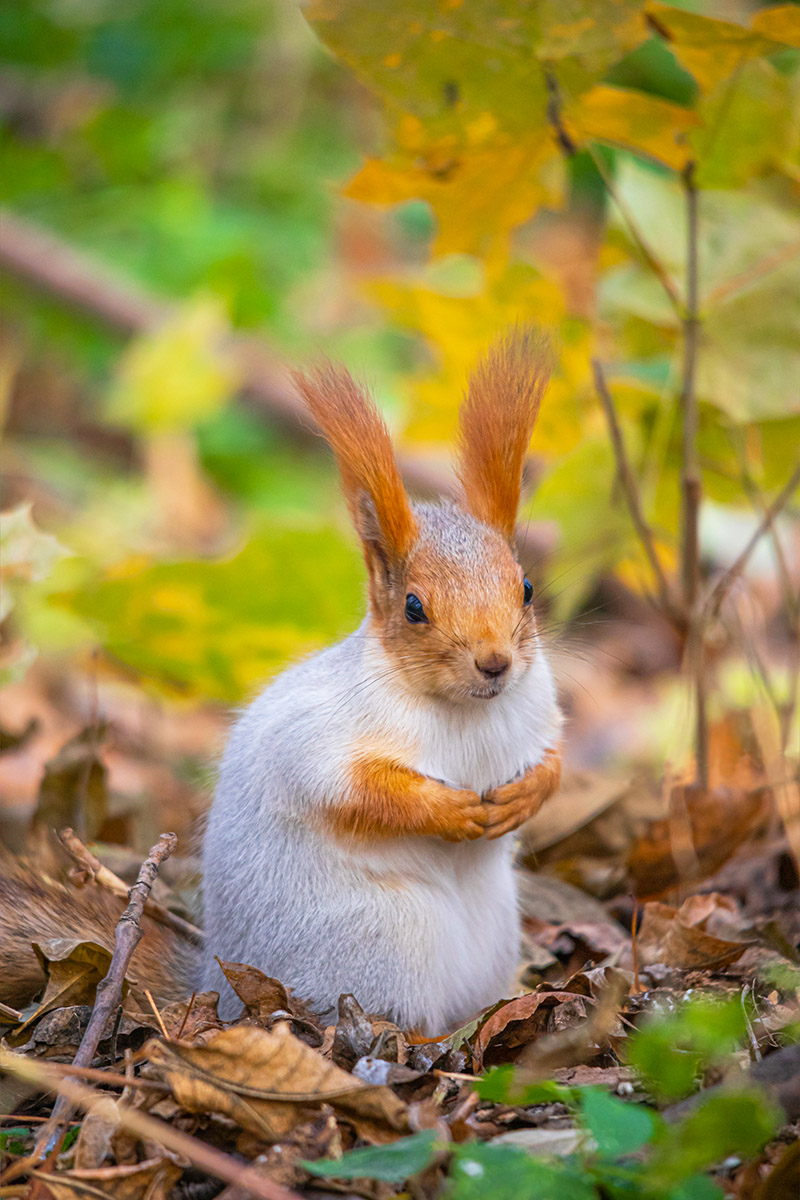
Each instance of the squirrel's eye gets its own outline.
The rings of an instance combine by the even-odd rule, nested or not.
[[[405,615],[407,620],[411,623],[427,623],[428,619],[423,606],[418,597],[414,593],[410,593],[406,596],[405,607]]]
[[[533,588],[529,579],[526,576],[523,581],[523,589],[524,605],[526,606],[531,603],[533,596]]]

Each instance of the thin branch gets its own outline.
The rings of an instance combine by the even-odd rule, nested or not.
[[[102,864],[98,858],[84,845],[71,828],[63,828],[57,835],[63,847],[77,866],[70,874],[74,882],[80,886],[89,878],[118,896],[127,899],[130,889],[123,879]],[[145,903],[144,912],[154,920],[171,929],[196,945],[203,945],[204,935],[202,930],[169,910],[158,902],[149,897]]]
[[[667,580],[655,548],[654,536],[643,514],[638,488],[628,458],[618,418],[601,363],[596,359],[592,359],[592,365],[595,387],[606,416],[615,457],[618,475],[623,489],[633,524],[656,580],[659,601],[666,614],[674,616],[674,608]]]
[[[94,1007],[88,1024],[73,1062],[74,1067],[90,1067],[110,1016],[121,1002],[125,978],[132,955],[143,935],[140,926],[145,904],[161,864],[171,853],[177,844],[177,836],[173,833],[162,834],[150,851],[139,872],[137,880],[130,890],[128,904],[117,922],[115,934],[115,947],[107,974],[97,987]],[[50,1155],[59,1146],[74,1108],[63,1094],[57,1100],[49,1121],[40,1132],[33,1153],[34,1159],[38,1161]]]
[[[800,254],[800,238],[763,257],[748,270],[744,271],[721,283],[707,294],[704,306],[707,309],[714,305],[725,301],[737,295],[768,274],[791,261]]]
[[[690,612],[695,601],[699,584],[699,509],[701,498],[701,485],[697,455],[698,411],[695,384],[699,328],[699,258],[698,193],[694,173],[694,164],[690,163],[683,174],[687,212],[687,294],[685,315],[683,321],[683,382],[680,400],[681,426],[681,474],[682,508],[681,562],[684,604]]]
[[[704,607],[704,614],[707,620],[716,616],[735,582],[745,569],[750,558],[758,543],[769,529],[777,516],[790,500],[794,491],[800,484],[800,466],[797,466],[779,494],[764,514],[756,529],[744,548],[731,566],[718,581],[707,597]]]
[[[120,1126],[138,1138],[151,1140],[186,1159],[206,1174],[242,1189],[256,1200],[300,1200],[298,1194],[265,1177],[249,1165],[245,1165],[214,1147],[140,1110],[120,1103],[117,1107]],[[107,1102],[107,1093],[97,1091],[73,1080],[61,1079],[56,1068],[39,1060],[32,1059],[0,1048],[0,1068],[17,1077],[64,1098],[70,1106],[88,1113]],[[16,1178],[34,1166],[33,1156],[12,1165],[5,1178]]]

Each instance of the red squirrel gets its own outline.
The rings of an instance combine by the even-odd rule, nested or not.
[[[299,391],[334,452],[349,512],[363,549],[368,579],[368,611],[360,627],[343,641],[282,672],[240,716],[230,735],[204,837],[203,872],[205,947],[199,964],[170,964],[163,931],[145,938],[131,969],[155,994],[173,996],[198,988],[220,990],[222,1017],[232,1018],[241,1006],[223,977],[215,958],[247,962],[280,979],[327,1017],[343,992],[353,992],[363,1007],[430,1036],[452,1029],[501,997],[513,981],[519,943],[513,833],[559,786],[561,721],[554,684],[537,628],[532,588],[516,558],[513,542],[524,460],[551,369],[551,352],[541,335],[522,327],[496,343],[473,372],[460,413],[457,502],[412,504],[404,488],[387,428],[370,396],[343,367],[327,364],[295,377]],[[4,933],[20,941],[20,912],[36,938],[29,905],[5,894],[0,880],[0,977],[15,966],[3,952]],[[90,936],[96,925],[61,896],[60,934]],[[40,894],[32,915],[46,907]]]

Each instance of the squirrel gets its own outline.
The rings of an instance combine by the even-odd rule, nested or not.
[[[327,362],[295,377],[299,392],[333,451],[351,518],[362,547],[368,578],[368,612],[355,633],[282,672],[239,717],[231,731],[204,834],[202,862],[205,945],[196,964],[181,963],[172,982],[164,978],[165,947],[145,937],[133,963],[140,978],[154,972],[155,992],[172,997],[196,988],[219,991],[221,1018],[233,1019],[241,1006],[215,959],[246,962],[277,978],[326,1016],[335,1012],[339,994],[352,992],[365,1010],[389,1017],[402,1027],[432,1037],[457,1027],[502,996],[513,980],[520,945],[512,834],[557,790],[561,775],[561,719],[553,677],[538,633],[531,586],[516,557],[513,542],[524,460],[553,363],[549,344],[536,331],[518,327],[494,345],[473,372],[459,415],[459,499],[412,504],[404,487],[387,427],[370,395],[344,368]],[[22,910],[29,926],[29,906],[0,890],[0,967],[14,967],[2,944],[10,926],[19,946]],[[60,933],[71,922],[62,896]]]

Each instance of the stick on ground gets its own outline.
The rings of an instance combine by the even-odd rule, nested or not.
[[[100,886],[106,888],[117,896],[127,898],[130,890],[126,882],[103,864],[84,844],[71,828],[67,827],[59,831],[57,835],[62,846],[76,865],[80,873],[92,879]],[[197,945],[203,945],[204,936],[201,929],[175,914],[158,902],[148,897],[145,903],[144,912],[155,920]]]
[[[115,934],[115,946],[108,972],[103,980],[98,984],[93,1011],[80,1045],[73,1061],[73,1067],[87,1067],[91,1065],[107,1023],[121,1001],[124,981],[132,955],[143,935],[140,926],[145,904],[161,864],[177,846],[177,836],[173,833],[161,834],[158,841],[151,849],[139,872],[137,880],[130,890],[128,904],[117,923]],[[74,1111],[74,1105],[65,1094],[60,1094],[49,1120],[40,1132],[32,1157],[36,1161],[46,1158],[61,1144],[67,1124]]]

